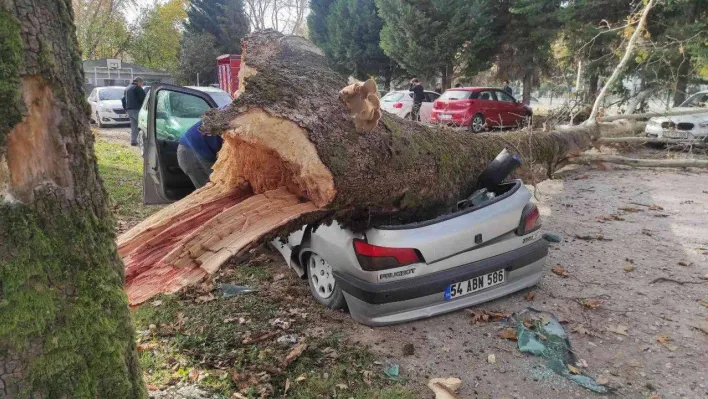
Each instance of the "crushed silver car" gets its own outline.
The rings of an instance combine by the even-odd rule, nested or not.
[[[708,91],[696,93],[690,97],[678,107],[670,109],[672,111],[685,112],[690,114],[659,117],[652,117],[647,123],[645,130],[646,136],[652,138],[662,138],[692,140],[699,140],[704,142],[708,142]],[[695,114],[690,112],[695,111]]]
[[[336,309],[347,307],[353,318],[362,323],[373,326],[385,325],[419,319],[452,311],[504,296],[534,285],[540,280],[548,251],[547,242],[541,238],[539,210],[530,200],[532,196],[519,179],[501,183],[520,162],[505,151],[483,173],[477,190],[450,213],[428,221],[404,225],[379,226],[358,234],[335,224],[317,226],[309,225],[290,235],[285,242],[278,240],[272,242],[292,268],[303,278],[307,279],[314,298],[325,306]]]

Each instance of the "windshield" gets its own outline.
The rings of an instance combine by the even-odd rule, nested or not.
[[[401,100],[403,97],[403,93],[399,92],[391,92],[387,94],[382,98],[383,103],[384,102],[395,102]]]
[[[460,100],[469,99],[470,96],[472,92],[468,91],[454,90],[447,90],[438,98],[441,100]]]
[[[223,91],[219,91],[221,92],[207,92],[207,93],[216,103],[219,108],[228,104],[232,102],[232,100],[230,96],[225,92]]]
[[[120,100],[123,96],[123,89],[117,88],[105,88],[100,90],[99,91],[98,96],[100,101],[107,100]]]
[[[697,93],[687,99],[680,107],[704,107],[708,106],[708,93]]]

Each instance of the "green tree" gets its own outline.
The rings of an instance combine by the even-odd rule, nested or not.
[[[383,76],[384,86],[388,89],[397,65],[384,53],[380,46],[380,33],[384,21],[378,16],[374,0],[337,0],[329,9],[329,13],[326,17],[326,33],[319,44],[336,70],[363,80],[372,76]]]
[[[526,105],[530,103],[532,88],[540,83],[540,75],[549,70],[551,66],[552,55],[551,46],[561,27],[558,12],[564,0],[512,0],[503,5],[508,7],[509,15],[503,17],[509,21],[502,40],[502,44],[496,60],[500,74],[508,78],[519,79],[523,81],[523,101]]]
[[[131,46],[130,53],[136,63],[148,67],[173,72],[177,71],[179,49],[182,32],[182,21],[186,18],[185,7],[185,0],[170,0],[166,3],[157,5],[147,13],[140,23],[138,32]]]
[[[328,27],[328,18],[331,6],[338,0],[310,0],[310,11],[307,17],[308,35],[310,40],[320,48],[327,52],[326,47],[329,38]]]
[[[188,32],[193,34],[202,33],[208,33],[214,37],[216,42],[216,47],[219,53],[240,54],[241,50],[240,40],[250,31],[248,18],[244,10],[244,5],[243,0],[192,0],[187,10],[187,22],[184,24]]]
[[[117,58],[121,56],[128,47],[132,38],[123,13],[130,0],[114,0],[110,1],[100,0],[71,0],[74,12],[74,21],[76,28],[76,34],[82,54],[83,59]]]
[[[216,57],[220,54],[216,47],[216,41],[214,37],[208,33],[204,32],[202,33],[186,33],[182,40],[180,51],[179,63],[177,73],[177,79],[184,84],[197,84],[197,74],[199,74],[199,85],[205,85],[217,82],[216,69]]]
[[[381,46],[385,53],[410,73],[424,75],[441,74],[443,87],[448,88],[452,82],[454,66],[470,74],[487,69],[498,45],[498,37],[503,29],[503,24],[495,17],[498,12],[498,3],[485,0],[376,0],[380,15],[384,21],[384,26],[381,32]]]

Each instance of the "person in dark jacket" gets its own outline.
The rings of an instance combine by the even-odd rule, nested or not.
[[[414,102],[411,113],[411,118],[415,121],[420,121],[420,110],[422,103],[425,99],[425,93],[424,88],[422,84],[419,79],[415,78],[411,80],[409,90],[413,92],[413,98]]]
[[[180,138],[177,153],[178,166],[184,171],[193,183],[196,189],[203,186],[208,182],[213,166],[217,159],[217,155],[223,144],[222,136],[205,135],[201,133],[199,129],[202,124],[201,120],[194,125]]]
[[[511,86],[510,87],[509,82],[508,80],[504,80],[504,84],[503,91],[510,95],[513,95],[513,90]]]
[[[146,95],[143,88],[144,82],[142,78],[136,77],[131,84],[125,89],[122,101],[123,108],[125,109],[129,117],[131,128],[131,146],[138,146],[138,116],[140,108],[141,108]]]

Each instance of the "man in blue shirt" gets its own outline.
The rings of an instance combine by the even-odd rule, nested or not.
[[[205,135],[198,131],[203,122],[200,120],[187,131],[180,139],[177,151],[177,158],[179,166],[192,181],[196,188],[200,188],[208,182],[213,166],[217,159],[217,154],[223,143],[222,136]]]

